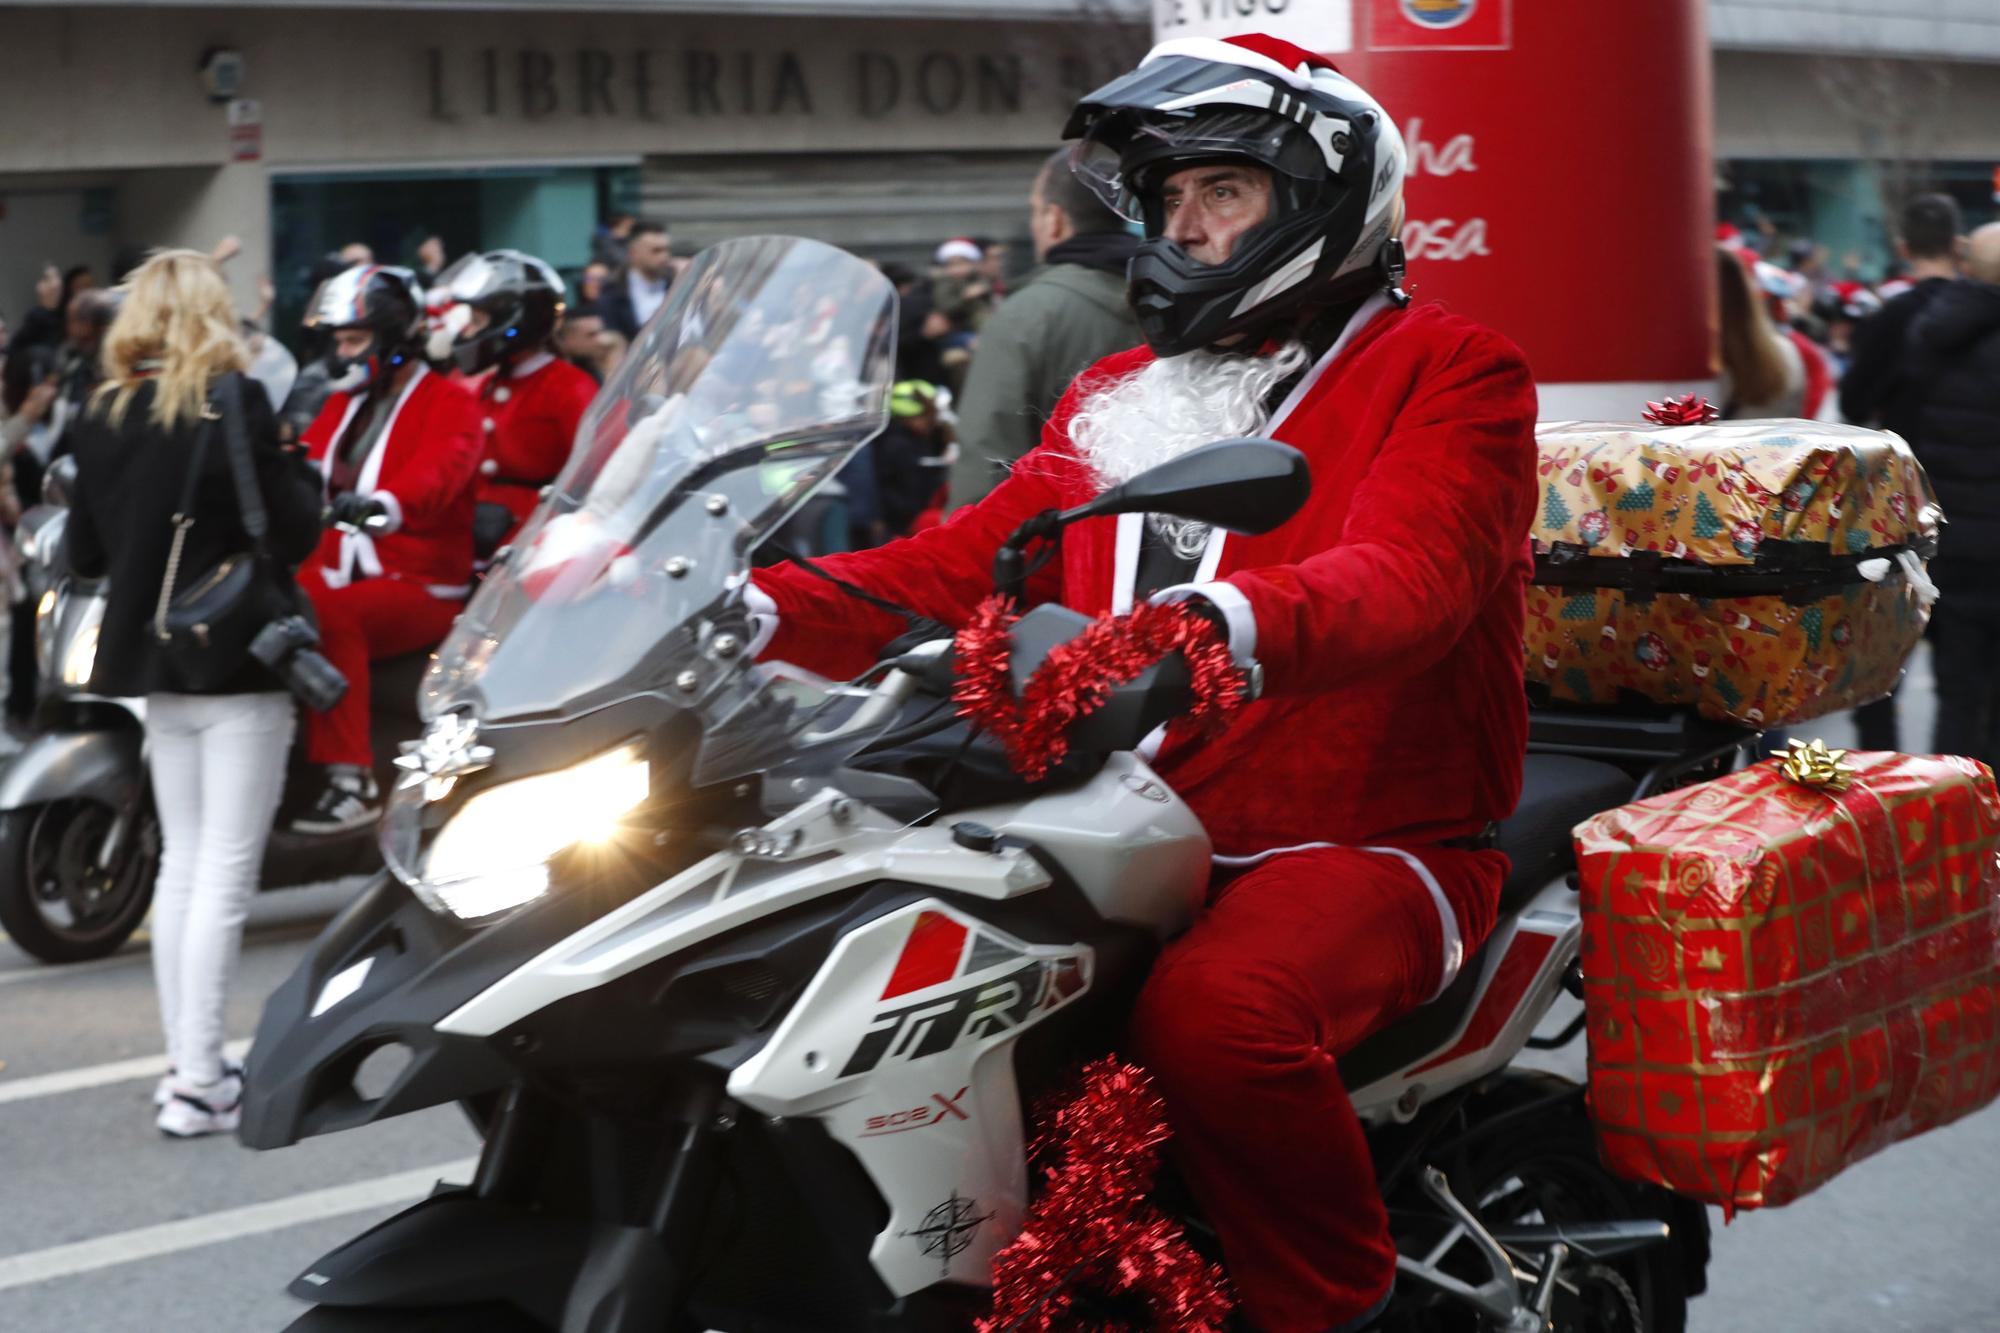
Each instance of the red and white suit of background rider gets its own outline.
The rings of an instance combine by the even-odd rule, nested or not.
[[[328,530],[317,552],[298,573],[320,619],[321,651],[349,680],[349,691],[330,712],[305,712],[306,757],[315,764],[371,764],[369,662],[429,648],[441,640],[464,603],[472,581],[474,488],[481,447],[477,402],[464,386],[418,363],[409,382],[381,408],[393,414],[358,470],[353,491],[379,500],[389,516],[388,530],[376,536]],[[301,438],[313,462],[331,479],[333,450],[360,408],[360,398],[336,392]]]
[[[545,350],[494,370],[477,384],[483,446],[476,496],[478,502],[504,505],[513,515],[512,525],[503,541],[509,541],[539,500],[541,488],[554,481],[568,459],[579,423],[599,386],[582,370]]]

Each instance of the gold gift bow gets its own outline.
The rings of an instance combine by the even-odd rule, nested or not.
[[[1829,750],[1823,741],[1816,738],[1809,742],[1793,740],[1781,758],[1781,771],[1786,778],[1803,786],[1838,793],[1847,790],[1858,770],[1844,762],[1847,750]]]

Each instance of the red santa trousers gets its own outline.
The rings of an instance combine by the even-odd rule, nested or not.
[[[348,691],[327,713],[304,709],[306,756],[311,763],[367,765],[372,763],[370,662],[429,648],[441,641],[464,603],[459,600],[434,597],[420,584],[390,577],[358,580],[342,588],[329,588],[316,561],[299,570],[298,581],[311,600],[319,620],[320,651],[348,678]]]
[[[1436,992],[1443,972],[1444,924],[1435,899],[1406,860],[1384,853],[1336,847],[1284,853],[1218,883],[1207,912],[1161,958],[1142,993],[1134,1018],[1132,1053],[1153,1075],[1168,1105],[1173,1151],[1209,1221],[1223,1241],[1227,1270],[1248,1315],[1262,1333],[1322,1333],[1365,1313],[1388,1293],[1397,1261],[1363,1130],[1335,1066],[1338,1057]],[[1496,852],[1413,849],[1441,885],[1469,955],[1492,928],[1506,858]]]

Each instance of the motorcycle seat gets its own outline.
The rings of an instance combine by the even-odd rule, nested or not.
[[[1563,755],[1529,754],[1525,761],[1522,793],[1514,814],[1500,824],[1496,845],[1510,856],[1512,865],[1501,891],[1497,920],[1520,914],[1544,886],[1572,865],[1571,831],[1576,824],[1629,799],[1636,783],[1625,771],[1605,762]],[[1489,944],[1485,942],[1466,959],[1459,973],[1443,993],[1366,1038],[1338,1059],[1338,1070],[1347,1089],[1356,1090],[1434,1055],[1455,1038],[1476,1002]]]
[[[1510,857],[1511,867],[1500,894],[1499,915],[1519,913],[1543,886],[1572,867],[1572,829],[1594,815],[1628,801],[1635,787],[1634,779],[1621,769],[1606,762],[1566,755],[1529,753],[1525,759],[1522,792],[1513,815],[1500,823],[1496,845]]]

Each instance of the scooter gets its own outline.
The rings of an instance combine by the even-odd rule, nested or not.
[[[104,697],[88,690],[107,596],[104,581],[72,578],[64,566],[63,539],[75,462],[67,457],[50,466],[40,504],[24,515],[19,528],[37,652],[38,694],[29,737],[0,767],[0,926],[23,951],[44,962],[63,963],[102,957],[118,950],[143,921],[150,906],[161,841],[144,753],[144,699]],[[306,835],[286,827],[313,778],[295,746],[277,824],[268,840],[260,883],[266,890],[300,886],[376,871],[381,864],[372,827],[331,835]],[[378,761],[378,782],[386,782],[397,745],[421,730],[413,702],[429,656],[421,653],[374,664],[371,739]]]
[[[897,644],[872,670],[841,684],[755,658],[743,590],[759,545],[883,423],[893,362],[894,291],[862,261],[815,241],[754,237],[704,251],[587,415],[578,454],[448,638],[424,690],[424,738],[403,757],[382,827],[388,871],[333,921],[266,1006],[250,1059],[240,1138],[262,1150],[456,1102],[485,1137],[474,1181],[437,1191],[314,1262],[289,1288],[310,1304],[293,1332],[553,1329],[574,1333],[959,1333],[988,1305],[992,1264],[1033,1201],[1025,1109],[1117,1042],[1152,959],[1197,913],[1210,877],[1210,835],[1140,754],[1141,740],[1189,705],[1188,671],[1176,655],[1152,665],[1071,730],[1069,759],[1044,781],[1026,783],[956,714],[949,640]],[[1368,1130],[1401,1257],[1386,1327],[1675,1333],[1704,1282],[1709,1232],[1699,1205],[1610,1175],[1599,1161],[1578,1084],[1514,1065],[1523,1051],[1574,1041],[1583,1020],[1536,1035],[1578,978],[1580,923],[1567,830],[1596,811],[1742,764],[1756,736],[1672,714],[1616,722],[1542,715],[1519,812],[1498,833],[1513,862],[1496,928],[1445,992],[1348,1053],[1340,1067]],[[1160,512],[1260,532],[1294,514],[1310,485],[1295,451],[1255,439],[1210,445],[1150,471],[1077,511],[1033,519],[999,552],[995,586],[1016,589],[1064,523],[1113,512]],[[1015,686],[1086,620],[1045,605],[1013,625]],[[732,294],[730,321],[697,327],[686,316],[709,283]],[[804,315],[821,292],[840,296],[839,313],[814,327]],[[1212,1240],[1191,1203],[1173,1207],[1198,1246]]]

